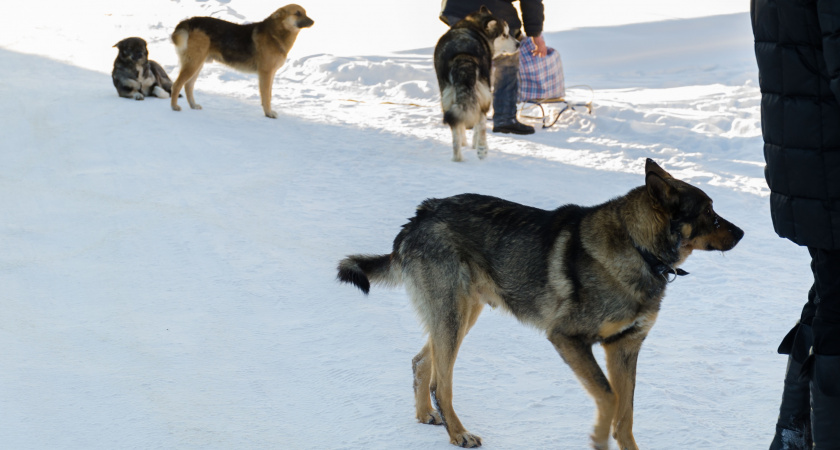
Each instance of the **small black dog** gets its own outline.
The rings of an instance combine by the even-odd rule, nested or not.
[[[112,75],[113,82],[120,97],[131,98],[142,101],[146,96],[153,95],[160,98],[170,98],[172,82],[162,67],[156,62],[148,59],[148,52],[146,40],[138,37],[131,37],[122,40],[113,46],[119,49],[119,54],[115,60]]]

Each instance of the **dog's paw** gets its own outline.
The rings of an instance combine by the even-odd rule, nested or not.
[[[275,119],[278,117],[277,113],[273,110],[271,110],[265,113],[266,117],[270,118]]]
[[[458,446],[465,448],[476,448],[482,446],[482,441],[480,437],[467,432],[458,434],[451,438],[451,443]]]
[[[418,422],[431,425],[440,425],[444,424],[438,411],[431,411],[421,416],[418,416]]]
[[[596,441],[594,436],[589,436],[592,440],[591,445],[593,449],[594,450],[609,450],[609,445],[608,441]]]
[[[202,110],[202,109],[201,105],[197,104],[192,104],[194,105],[190,105],[191,109],[198,110]]]
[[[144,100],[144,98],[145,98],[143,94],[139,92],[138,92],[134,94],[133,98],[136,100]]]
[[[631,438],[629,442],[628,441],[618,440],[618,444],[620,449],[623,450],[639,450],[639,448],[633,439]],[[605,449],[608,447],[604,447]]]
[[[171,107],[173,111],[181,111],[181,107],[180,106],[176,104],[172,104]]]
[[[153,90],[153,93],[155,97],[162,98],[170,98],[170,94],[164,89],[160,86],[155,86]]]

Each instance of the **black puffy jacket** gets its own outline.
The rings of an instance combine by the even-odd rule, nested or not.
[[[469,13],[479,10],[482,5],[486,6],[495,16],[504,20],[508,23],[511,35],[518,37],[519,31],[524,25],[525,34],[530,37],[540,36],[543,30],[544,14],[544,6],[542,0],[519,0],[522,17],[521,22],[518,13],[513,4],[514,0],[443,0],[440,18],[446,23],[445,17],[449,16],[460,18],[466,17]]]
[[[840,102],[840,0],[751,0],[751,16],[761,94],[761,119],[764,142],[765,176],[771,192],[771,215],[776,233],[798,244],[824,249],[840,249]]]

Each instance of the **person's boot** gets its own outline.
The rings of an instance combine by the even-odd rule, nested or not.
[[[814,354],[810,386],[811,396],[811,414],[810,418],[813,436],[814,450],[835,450],[840,449],[840,356]]]
[[[494,124],[493,131],[495,133],[509,133],[523,135],[527,135],[536,133],[534,127],[524,124],[514,119],[514,121],[510,123],[499,125]]]
[[[810,371],[811,411],[811,422],[814,448],[818,450],[835,450],[840,449],[840,324],[821,317],[819,311],[812,324],[814,337],[813,350],[808,362]]]
[[[813,343],[813,337],[811,327],[805,324],[797,324],[783,340],[778,350],[780,354],[789,354],[787,370],[784,381],[784,389],[774,437],[769,450],[804,450],[812,448],[810,401],[810,379],[803,372],[803,367]]]

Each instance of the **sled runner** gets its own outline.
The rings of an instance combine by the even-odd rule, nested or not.
[[[520,119],[541,121],[543,128],[548,128],[554,125],[558,121],[562,114],[570,110],[577,111],[578,108],[585,108],[588,115],[592,113],[592,102],[594,95],[592,88],[585,85],[571,86],[570,89],[586,89],[590,92],[585,100],[572,101],[564,96],[549,98],[521,100],[518,109],[517,114]]]

